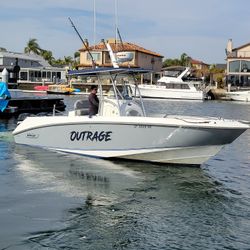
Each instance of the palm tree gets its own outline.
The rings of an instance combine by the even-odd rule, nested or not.
[[[49,62],[49,64],[52,64],[55,58],[53,56],[52,52],[47,50],[41,50],[41,55],[45,60]]]
[[[70,66],[71,66],[73,62],[74,62],[72,57],[70,56],[64,56],[64,59],[65,65]]]
[[[32,51],[35,54],[40,55],[42,50],[37,42],[37,39],[33,38],[29,39],[29,40],[26,47],[24,48],[24,52],[27,53],[29,53],[29,55]]]
[[[65,61],[60,58],[58,59],[53,60],[53,66],[60,66],[60,67],[65,65]]]
[[[77,50],[74,54],[74,58],[76,59],[80,57],[80,52],[78,51]]]
[[[188,66],[189,62],[190,62],[190,58],[186,53],[182,53],[180,58],[180,62],[182,66]]]

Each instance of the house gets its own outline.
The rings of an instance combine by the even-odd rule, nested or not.
[[[227,65],[227,71],[226,75],[227,83],[229,83],[234,86],[243,87],[250,87],[250,43],[245,44],[241,46],[234,48],[233,49],[233,44],[232,39],[229,39],[227,44],[226,53],[227,59],[226,57]]]
[[[137,68],[139,67],[152,70],[153,74],[153,79],[157,79],[160,73],[162,66],[163,56],[157,53],[144,48],[132,43],[126,42],[122,43],[112,38],[107,40],[107,42],[111,47],[111,48],[114,53],[121,52],[129,52],[133,54],[133,59],[128,62],[124,62],[119,65],[122,67],[130,67]],[[95,62],[98,67],[113,67],[112,62],[107,48],[104,42],[100,42],[100,43],[89,47],[88,41],[85,39],[85,43],[88,48],[88,51],[85,47],[80,49],[80,63],[78,68],[85,68],[92,67],[92,61],[91,54]]]
[[[21,84],[19,83],[41,83],[46,82],[51,83],[55,81],[56,78],[59,81],[66,81],[66,70],[63,68],[53,67],[42,57],[38,55],[34,54],[29,54],[19,53],[7,51],[0,51],[0,78],[2,78],[2,72],[5,67],[9,73],[9,82]]]
[[[195,72],[195,75],[198,77],[203,77],[209,74],[209,64],[207,64],[202,61],[194,59],[191,59],[190,62],[191,66]]]

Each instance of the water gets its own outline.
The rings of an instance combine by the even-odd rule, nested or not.
[[[0,249],[127,249],[250,249],[250,131],[246,132],[232,144],[227,146],[217,155],[198,168],[185,167],[161,166],[148,163],[121,161],[111,161],[58,153],[19,145],[15,145],[11,133],[17,124],[15,119],[1,120],[0,129]],[[205,102],[183,102],[160,100],[147,100],[145,104],[147,110],[151,113],[219,116],[229,118],[250,120],[250,105],[234,103],[209,101]],[[74,102],[79,96],[64,97],[66,103],[70,109]]]

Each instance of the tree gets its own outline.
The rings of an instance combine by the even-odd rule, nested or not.
[[[178,59],[166,59],[163,63],[163,67],[177,66],[180,65],[180,60]]]
[[[32,51],[35,54],[40,55],[42,50],[39,45],[37,41],[37,39],[33,38],[29,39],[29,40],[26,47],[25,46],[24,51],[25,53],[29,53],[29,55]]]
[[[190,66],[191,58],[192,57],[189,57],[186,53],[182,53],[180,57],[180,62],[181,66]]]
[[[174,58],[176,59],[166,59],[163,63],[163,67],[176,66],[186,66],[190,65],[191,57],[189,57],[186,53],[182,53],[180,57],[180,59]]]
[[[74,59],[78,59],[80,56],[80,52],[78,51],[77,50],[74,54]]]
[[[45,60],[49,62],[49,64],[53,64],[53,62],[55,59],[53,56],[52,52],[47,50],[41,50],[41,55]]]
[[[7,49],[6,48],[0,47],[0,51],[7,52]]]
[[[64,59],[65,65],[70,66],[72,65],[74,61],[72,57],[70,56],[66,56],[68,57],[64,56]]]
[[[58,59],[53,60],[53,66],[64,66],[65,65],[65,61],[60,58]]]

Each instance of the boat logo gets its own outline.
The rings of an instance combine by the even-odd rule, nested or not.
[[[30,139],[36,139],[40,136],[38,134],[30,133],[30,132],[26,134],[26,137]]]

